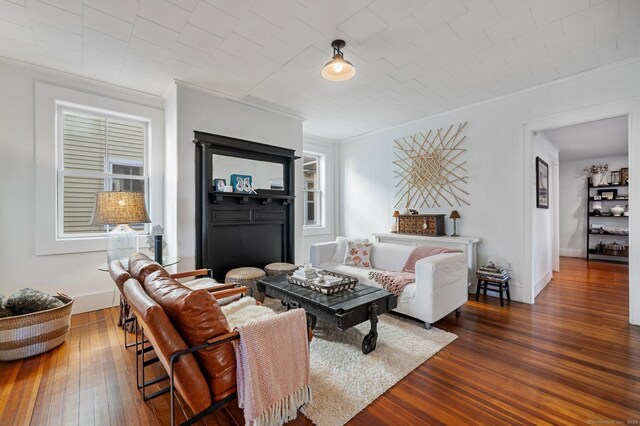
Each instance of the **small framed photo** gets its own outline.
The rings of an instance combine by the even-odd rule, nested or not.
[[[224,192],[224,191],[226,184],[226,179],[216,178],[213,180],[214,191],[219,192]]]
[[[602,197],[600,198],[603,200],[614,200],[617,196],[617,189],[600,189],[602,190],[598,190],[598,195]]]
[[[548,164],[539,157],[536,157],[536,193],[537,197],[536,202],[536,208],[549,209],[549,169]]]
[[[602,200],[602,197],[599,195],[595,195],[593,198],[594,201],[597,201]]]

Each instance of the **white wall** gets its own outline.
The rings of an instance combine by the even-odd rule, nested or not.
[[[323,226],[311,228],[305,228],[303,232],[304,236],[303,241],[303,261],[309,259],[311,245],[313,244],[335,240],[338,227],[337,221],[339,216],[339,191],[341,186],[339,176],[339,165],[340,145],[334,141],[305,134],[303,140],[303,145],[304,151],[322,155],[324,159],[324,169],[320,170],[321,177],[324,181],[323,201],[322,205],[324,221]]]
[[[389,231],[394,203],[394,182],[391,175],[392,145],[394,139],[427,130],[468,121],[465,146],[468,150],[464,157],[468,162],[470,206],[456,207],[462,217],[458,227],[460,235],[483,237],[479,247],[479,263],[490,259],[501,263],[512,262],[512,295],[514,300],[532,301],[532,295],[522,294],[521,272],[532,265],[525,265],[525,246],[528,242],[525,208],[525,196],[533,200],[534,188],[524,188],[523,159],[525,155],[522,141],[524,122],[568,112],[637,98],[640,94],[640,61],[623,63],[479,104],[470,106],[389,129],[345,141],[341,146],[340,179],[347,184],[341,186],[341,234],[352,236]],[[429,209],[433,213],[450,213],[452,207]],[[447,219],[447,233],[451,232],[451,221]]]
[[[106,261],[106,239],[105,251],[39,256],[35,256],[35,192],[34,89],[35,81],[43,81],[87,92],[158,108],[163,106],[160,98],[136,94],[113,87],[69,78],[4,63],[0,63],[0,165],[0,200],[0,294],[8,295],[23,287],[33,287],[49,293],[64,292],[75,298],[74,312],[82,312],[102,308],[111,304],[115,287],[108,273],[99,271],[97,267]]]
[[[560,161],[559,175],[560,179],[560,256],[585,258],[586,254],[587,240],[586,232],[587,222],[587,196],[586,175],[583,169],[589,165],[598,164],[609,164],[609,170],[618,170],[623,167],[628,167],[628,156],[616,156],[612,157],[603,157],[566,161]],[[603,218],[598,221],[610,226],[618,226],[622,223],[627,224],[626,219],[609,219]],[[604,209],[613,203],[603,203]],[[598,243],[591,237],[592,243]],[[620,202],[624,206],[626,202]]]
[[[549,165],[549,208],[545,209],[534,207],[533,218],[533,245],[532,249],[533,261],[533,269],[534,295],[536,295],[551,281],[553,274],[553,256],[554,252],[553,247],[555,241],[553,220],[554,214],[554,210],[558,208],[555,204],[557,187],[554,187],[554,182],[557,182],[555,174],[558,174],[558,150],[540,133],[536,133],[533,138],[534,157],[539,157]]]
[[[194,169],[195,156],[194,131],[200,131],[294,149],[299,157],[302,153],[302,122],[294,118],[260,109],[177,84],[174,88],[177,94],[167,94],[165,103],[176,102],[176,108],[166,106],[166,113],[173,111],[177,114],[176,123],[176,133],[168,138],[168,153],[175,149],[177,166],[177,186],[165,195],[165,201],[169,210],[176,208],[177,215],[175,224],[169,224],[167,237],[177,242],[176,253],[182,260],[179,265],[180,270],[192,269],[195,263],[195,197],[196,189]],[[302,202],[295,201],[295,230],[296,262],[302,261]],[[295,182],[302,182],[302,163],[296,160]],[[302,186],[298,183],[295,193],[298,201],[302,199]],[[166,117],[166,121],[173,121],[172,117]]]

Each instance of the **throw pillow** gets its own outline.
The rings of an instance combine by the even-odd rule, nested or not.
[[[4,296],[0,295],[0,318],[3,318],[12,316],[13,314],[10,310],[5,307],[5,302],[6,300]]]
[[[343,263],[346,265],[351,265],[360,266],[364,267],[369,268],[371,267],[370,258],[371,253],[372,243],[368,243],[349,241]]]
[[[356,242],[367,243],[369,242],[368,238],[358,238],[348,239],[339,235],[336,239],[337,245],[336,249],[333,256],[332,261],[340,263],[344,262],[349,241]]]
[[[16,315],[22,315],[60,307],[64,305],[62,301],[41,291],[29,288],[24,288],[17,291],[5,301],[4,306]]]

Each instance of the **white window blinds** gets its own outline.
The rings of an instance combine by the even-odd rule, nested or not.
[[[134,191],[146,193],[147,182],[145,162],[146,130],[146,123],[115,119],[105,116],[65,111],[60,114],[59,124],[61,128],[62,152],[59,171],[59,219],[58,234],[59,238],[87,236],[105,232],[104,227],[90,225],[96,192],[103,190],[119,190]]]

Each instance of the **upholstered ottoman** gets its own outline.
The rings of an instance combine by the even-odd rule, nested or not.
[[[278,262],[276,263],[271,263],[265,266],[264,271],[266,272],[266,276],[278,276],[287,274],[293,272],[297,269],[296,265],[289,263]]]
[[[264,293],[258,293],[257,291],[256,280],[265,277],[265,272],[261,269],[253,267],[243,267],[230,270],[225,277],[225,283],[241,285],[245,286],[249,291],[249,295],[260,302],[264,302]]]

